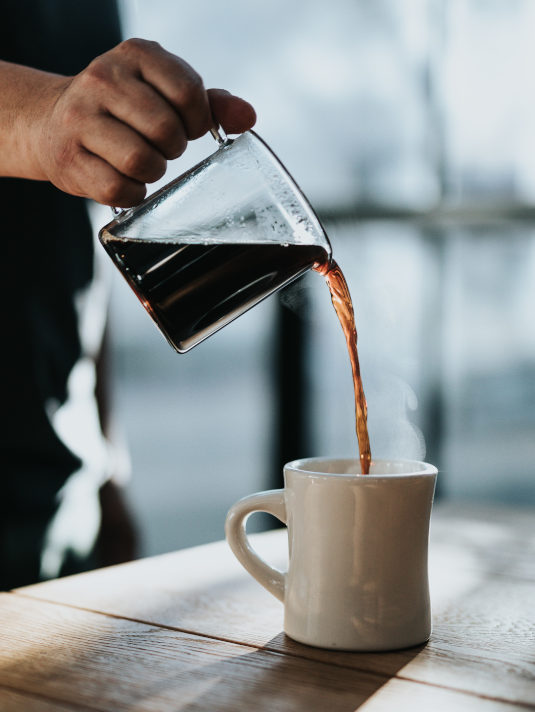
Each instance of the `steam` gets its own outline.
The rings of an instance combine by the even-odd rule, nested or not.
[[[369,405],[369,425],[373,456],[382,458],[399,459],[424,460],[426,453],[425,439],[421,430],[413,421],[413,414],[417,411],[418,403],[417,396],[408,383],[393,374],[386,375],[382,373],[380,387],[372,387],[367,389],[367,393]]]
[[[371,446],[372,458],[416,460],[424,461],[426,453],[425,437],[418,425],[418,397],[408,382],[392,371],[399,366],[396,356],[390,352],[371,359],[365,350],[360,350],[363,385],[368,405],[368,424]],[[326,436],[326,440],[318,446],[330,451],[334,447],[339,452],[352,452],[357,443],[354,428],[354,409],[353,390],[351,386],[351,371],[341,329],[330,303],[327,290],[317,287],[319,275],[307,275],[278,293],[281,304],[311,326],[318,326],[324,340],[334,339],[332,348],[326,353],[321,348],[310,354],[310,358],[328,359],[315,364],[315,368],[328,369],[332,389],[338,399],[342,393],[348,409],[341,409],[339,399],[334,405],[334,423],[344,410],[344,425],[350,417],[352,426],[343,425],[343,430],[351,436],[349,442],[339,438],[340,432]],[[359,333],[359,346],[379,341],[377,332],[366,333],[366,325],[357,315],[357,329]],[[389,305],[383,294],[379,320],[386,330],[384,313]],[[391,326],[394,321],[392,316],[386,324]],[[316,392],[315,398],[321,398],[320,392]],[[386,335],[381,330],[380,334],[386,339]],[[320,415],[320,424],[325,416]]]

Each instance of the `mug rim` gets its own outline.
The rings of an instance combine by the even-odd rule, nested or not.
[[[297,459],[284,464],[284,472],[291,472],[298,475],[318,477],[350,479],[354,480],[357,476],[359,481],[366,481],[384,478],[399,478],[419,476],[429,476],[433,477],[438,474],[438,470],[434,465],[422,461],[399,458],[373,458],[371,464],[386,464],[391,465],[395,464],[410,465],[410,470],[403,472],[376,472],[365,475],[355,472],[328,472],[316,468],[321,463],[346,463],[346,468],[351,463],[358,463],[357,458],[319,456],[315,457]]]

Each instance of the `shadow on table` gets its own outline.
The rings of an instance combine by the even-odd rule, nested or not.
[[[263,648],[152,625],[127,618],[105,615],[13,594],[0,594],[2,601],[0,608],[0,699],[5,689],[22,691],[27,697],[61,705],[114,710],[150,710],[235,712],[239,710],[263,710],[351,712],[362,706],[394,678],[400,670],[419,654],[423,647],[383,654],[335,653],[295,643],[282,633],[271,638]],[[396,685],[407,685],[403,680],[396,680]],[[4,709],[5,696],[0,701],[0,708]]]
[[[220,712],[255,709],[310,711],[350,712],[359,708],[393,678],[399,671],[419,654],[425,646],[421,646],[392,653],[359,654],[327,651],[304,646],[290,639],[282,632],[267,643],[265,647],[239,656],[228,658],[201,670],[205,685],[202,693],[180,708],[190,712],[211,709],[216,709]],[[370,658],[375,660],[382,673],[369,672]],[[358,658],[362,657],[363,669],[358,667]]]

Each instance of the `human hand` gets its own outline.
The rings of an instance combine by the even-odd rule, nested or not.
[[[185,61],[168,52],[156,43],[138,39],[130,39],[92,61],[89,66],[76,76],[59,78],[52,89],[41,97],[41,110],[35,120],[31,136],[33,153],[43,177],[65,192],[90,198],[107,205],[129,207],[140,202],[146,194],[146,185],[164,176],[168,160],[176,158],[184,152],[188,141],[200,137],[216,124],[220,124],[227,133],[241,133],[255,124],[255,111],[249,103],[221,89],[205,90],[201,78]]]

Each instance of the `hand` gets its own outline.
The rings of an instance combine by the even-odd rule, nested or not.
[[[36,120],[32,149],[43,176],[62,190],[72,194],[91,198],[103,204],[126,207],[139,203],[146,194],[146,183],[154,182],[164,175],[168,161],[183,154],[189,140],[202,136],[218,122],[227,133],[240,133],[254,125],[256,117],[253,106],[221,89],[205,90],[201,78],[186,62],[165,50],[156,43],[138,39],[130,39],[98,57],[79,74],[71,78],[57,78],[52,91],[45,94],[44,108]]]

